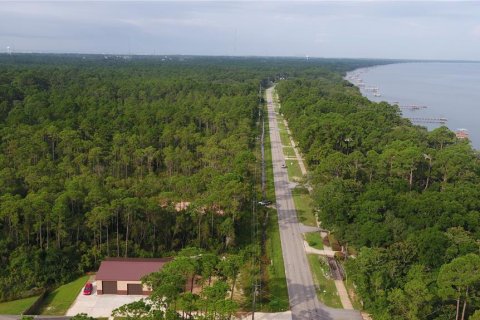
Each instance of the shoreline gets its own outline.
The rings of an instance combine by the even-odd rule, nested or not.
[[[386,98],[383,95],[381,83],[373,83],[362,76],[377,68],[395,65],[406,65],[406,69],[411,65],[415,64],[426,65],[422,62],[400,62],[395,64],[383,65],[377,65],[359,68],[346,72],[343,79],[354,85],[359,91],[362,96],[375,103],[385,102],[392,106],[399,105],[402,117],[411,121],[413,125],[424,127],[429,132],[442,126],[446,127],[460,139],[468,139],[471,146],[475,151],[480,150],[479,147],[478,135],[471,135],[470,130],[464,128],[460,125],[450,125],[447,117],[442,114],[440,109],[433,113],[431,107],[435,110],[435,104],[430,104],[420,99],[416,99],[414,93],[411,98],[406,94],[402,94],[402,91],[396,93],[398,96],[393,99],[391,97],[391,93],[387,92]],[[441,64],[458,65],[454,62],[441,62]],[[432,62],[425,62],[431,65]],[[411,101],[417,100],[417,103]],[[472,128],[476,128],[474,125]]]

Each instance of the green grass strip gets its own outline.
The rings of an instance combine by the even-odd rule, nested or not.
[[[324,249],[323,242],[321,236],[319,232],[310,232],[312,233],[307,233],[305,234],[305,238],[309,245],[314,248],[317,249],[322,250]]]
[[[284,145],[283,149],[283,153],[285,156],[286,157],[296,157],[296,155],[294,151],[293,147],[287,146],[285,147]]]
[[[319,256],[310,254],[308,257],[309,262],[316,286],[317,295],[320,301],[322,301],[325,305],[336,308],[342,308],[340,297],[338,295],[336,287],[334,281],[328,278],[329,272],[329,268],[324,258]]]
[[[14,315],[18,315],[20,314],[28,308],[35,302],[38,297],[39,296],[35,296],[31,297],[5,302],[0,303],[0,314]]]
[[[292,190],[292,194],[295,205],[298,218],[300,222],[306,225],[311,226],[317,226],[316,219],[313,208],[313,200],[309,194],[307,189],[298,187]]]
[[[301,171],[300,167],[297,160],[285,160],[286,166],[287,164],[287,169],[288,173],[289,181],[293,182],[302,180],[303,179],[303,175]]]
[[[281,141],[283,146],[291,146],[291,144],[289,136],[286,130],[279,130]]]
[[[73,303],[83,287],[88,280],[90,276],[86,275],[86,276],[81,277],[76,280],[61,286],[55,290],[48,294],[40,311],[40,314],[45,315],[64,315]]]

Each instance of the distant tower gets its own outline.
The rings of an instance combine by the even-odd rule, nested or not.
[[[309,58],[309,55],[306,55],[306,59],[308,62]]]
[[[7,52],[10,56],[12,52],[10,46],[7,46],[6,48],[7,50]]]

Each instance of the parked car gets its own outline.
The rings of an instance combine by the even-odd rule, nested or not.
[[[91,295],[93,291],[93,287],[92,283],[88,282],[87,282],[84,288],[83,293],[85,295]]]
[[[266,206],[272,204],[272,201],[268,200],[261,200],[263,201],[259,201],[258,204],[264,206]]]
[[[282,168],[287,168],[286,164],[282,164],[281,167]]]

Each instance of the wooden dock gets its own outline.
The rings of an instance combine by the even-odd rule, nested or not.
[[[445,124],[448,120],[447,118],[441,117],[412,117],[407,119],[415,123],[432,123]]]

